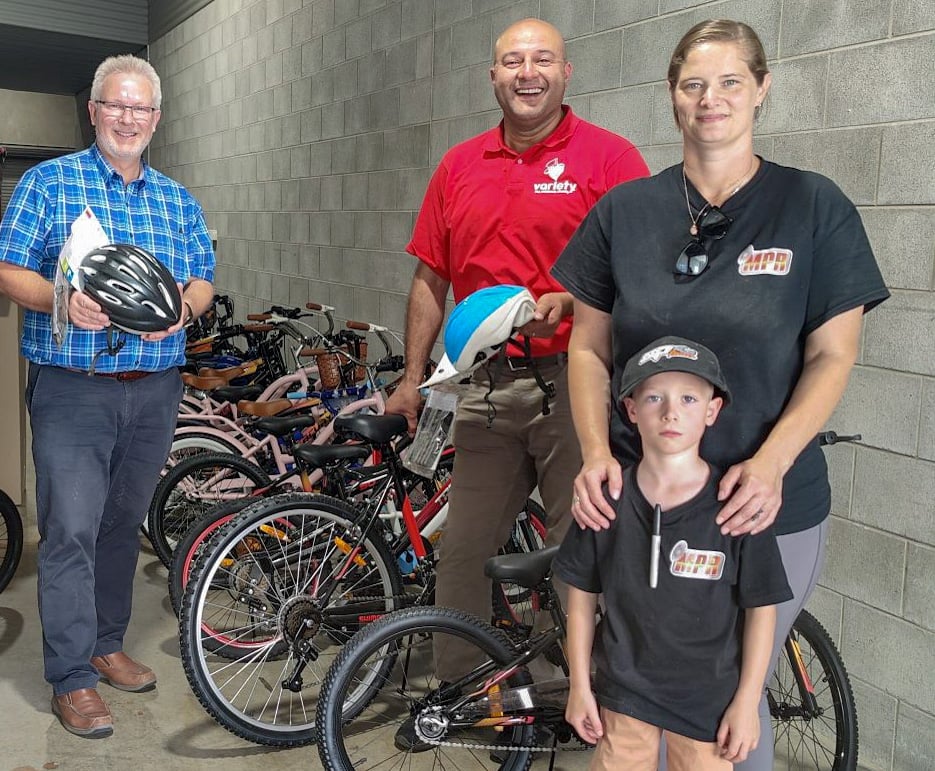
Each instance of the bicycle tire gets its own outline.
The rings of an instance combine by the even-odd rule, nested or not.
[[[505,634],[470,614],[447,608],[425,606],[401,610],[369,625],[348,642],[330,669],[321,690],[316,722],[320,760],[327,771],[365,771],[378,768],[405,768],[411,771],[434,768],[481,769],[499,768],[508,771],[527,771],[532,759],[530,751],[510,748],[528,746],[534,735],[534,726],[526,724],[505,728],[498,743],[507,759],[491,760],[488,747],[496,742],[494,732],[469,728],[453,735],[443,734],[437,740],[462,742],[463,747],[436,745],[423,752],[412,752],[395,747],[394,736],[402,724],[413,717],[434,711],[427,702],[440,686],[432,661],[434,644],[443,645],[447,635],[476,646],[488,668],[461,685],[461,693],[494,693],[499,684],[487,691],[482,684],[489,675],[514,660],[516,653]],[[532,683],[527,670],[519,668],[504,682],[511,687]],[[443,700],[435,705],[440,728],[450,713],[445,713]]]
[[[175,436],[161,474],[162,478],[169,470],[183,460],[198,454],[209,452],[239,454],[240,450],[235,443],[206,432],[191,432]],[[150,535],[148,521],[144,520],[140,528],[155,551],[156,547]]]
[[[204,546],[219,527],[225,524],[249,505],[257,501],[251,497],[232,501],[226,501],[212,507],[188,529],[173,551],[169,566],[167,583],[170,602],[177,619],[180,614],[182,595],[196,561],[204,551]]]
[[[22,555],[24,535],[22,519],[17,506],[7,494],[0,489],[0,593],[8,586],[16,572]]]
[[[206,546],[183,593],[180,623],[181,655],[186,676],[198,700],[218,723],[239,737],[255,743],[281,747],[302,746],[315,740],[314,714],[321,681],[329,663],[348,638],[341,626],[350,618],[362,623],[394,610],[401,601],[402,581],[380,528],[361,541],[355,524],[360,514],[342,501],[322,495],[288,493],[257,501],[219,529]],[[299,672],[297,652],[307,642],[314,651],[314,658]],[[334,579],[336,587],[322,598],[315,596]],[[298,671],[303,681],[288,682]]]
[[[240,454],[240,449],[236,443],[217,435],[206,432],[187,432],[174,436],[165,467],[165,472],[187,458],[204,453],[219,453]]]
[[[775,768],[802,771],[809,769],[816,771],[856,771],[859,745],[856,706],[848,675],[839,652],[824,627],[809,613],[803,610],[794,623],[793,630],[805,669],[813,687],[818,710],[816,714],[810,714],[801,697],[802,684],[793,665],[792,636],[786,643],[773,676],[766,686],[774,732]]]
[[[168,568],[176,545],[186,532],[208,509],[224,500],[249,497],[254,490],[271,485],[271,479],[260,467],[238,455],[225,453],[207,453],[193,456],[174,467],[159,481],[149,508],[147,534],[159,559]]]

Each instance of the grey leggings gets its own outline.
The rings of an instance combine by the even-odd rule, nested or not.
[[[805,531],[779,536],[777,539],[788,581],[794,595],[793,599],[777,605],[777,616],[771,667],[767,679],[771,677],[785,640],[796,618],[806,603],[817,583],[824,561],[828,519]],[[757,749],[749,755],[747,760],[734,766],[735,771],[773,771],[774,738],[765,691],[759,706],[761,733]],[[664,771],[666,767],[663,744],[659,768]]]

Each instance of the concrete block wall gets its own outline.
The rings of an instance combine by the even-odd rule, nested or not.
[[[935,768],[935,357],[935,79],[931,78],[935,39],[935,3],[920,0],[516,0],[217,0],[152,44],[151,57],[163,77],[164,114],[150,154],[153,164],[185,183],[200,199],[219,238],[217,289],[233,296],[241,315],[279,303],[302,304],[309,299],[334,305],[342,317],[377,321],[401,331],[413,260],[403,253],[428,178],[445,149],[499,120],[487,75],[493,40],[503,27],[524,16],[541,16],[564,30],[575,71],[567,96],[580,115],[627,136],[639,146],[654,172],[680,160],[680,147],[663,78],[669,54],[682,33],[700,19],[733,17],[752,24],[764,41],[775,79],[770,101],[758,127],[757,151],[776,162],[817,170],[833,178],[858,205],[893,297],[866,319],[859,365],[831,425],[842,432],[862,432],[863,443],[828,450],[835,499],[827,566],[811,607],[836,638],[852,675],[860,713],[862,767],[906,771]]]

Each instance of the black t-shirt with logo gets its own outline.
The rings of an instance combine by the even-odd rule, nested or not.
[[[677,256],[690,240],[690,220],[680,164],[651,177],[619,185],[606,194],[591,210],[554,265],[552,273],[578,300],[612,315],[614,394],[627,359],[662,335],[680,335],[706,345],[717,354],[734,400],[704,436],[700,455],[723,469],[754,455],[785,407],[801,373],[806,336],[834,316],[862,305],[867,311],[889,296],[855,207],[832,182],[823,176],[763,161],[755,177],[721,207],[733,222],[721,240],[704,242],[710,259],[708,268],[694,279],[673,275]],[[775,526],[778,534],[802,531],[822,521],[829,514],[830,498],[826,465],[816,440],[807,446],[783,480],[783,507]],[[638,434],[618,406],[611,419],[612,450],[626,465],[637,462],[641,454]],[[687,188],[693,216],[705,205],[703,198],[688,181]]]
[[[608,530],[570,529],[552,565],[555,576],[588,593],[604,593],[605,613],[596,633],[593,658],[597,670],[593,686],[601,706],[701,741],[715,741],[720,718],[734,696],[740,677],[743,608],[775,604],[792,598],[772,528],[754,536],[724,537],[716,524],[718,471],[712,469],[706,486],[694,499],[663,513],[657,587],[650,588],[649,579],[653,508],[638,488],[634,466],[625,471],[623,495],[614,505],[617,516]]]

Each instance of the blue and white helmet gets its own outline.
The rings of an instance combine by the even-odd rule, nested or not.
[[[491,357],[511,336],[513,331],[533,319],[536,303],[529,291],[523,287],[514,285],[498,285],[474,291],[455,306],[445,326],[444,335],[445,353],[431,377],[419,387],[430,387],[457,378],[464,378]]]

